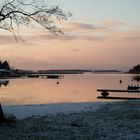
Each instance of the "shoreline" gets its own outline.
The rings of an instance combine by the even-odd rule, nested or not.
[[[24,140],[31,140],[35,139],[36,140],[69,140],[73,139],[74,140],[78,139],[83,140],[89,139],[94,140],[94,139],[103,140],[107,140],[111,139],[116,140],[121,140],[125,139],[130,140],[138,140],[140,136],[140,101],[126,101],[122,102],[109,102],[105,104],[100,105],[95,103],[83,104],[85,105],[77,104],[73,105],[73,109],[75,109],[75,112],[69,110],[67,113],[59,110],[56,114],[47,114],[43,116],[37,116],[37,115],[17,120],[12,124],[0,124],[0,139],[13,140],[17,139]],[[78,113],[76,109],[78,105],[81,109]],[[61,110],[63,106],[67,110],[66,104],[61,106]],[[72,107],[72,103],[67,105]],[[55,108],[55,106],[50,109]]]
[[[9,115],[13,115],[18,119],[23,119],[34,116],[42,116],[49,115],[53,114],[53,115],[61,113],[67,114],[69,113],[73,113],[77,112],[78,113],[84,111],[95,111],[101,107],[101,106],[110,103],[108,102],[83,102],[79,103],[59,103],[43,104],[24,105],[2,105],[3,110],[4,114]]]

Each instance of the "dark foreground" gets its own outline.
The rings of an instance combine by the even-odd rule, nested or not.
[[[104,105],[99,109],[96,111],[85,112],[64,114],[50,115],[42,117],[36,116],[21,120],[17,120],[16,122],[12,123],[0,124],[0,140],[110,140],[139,140],[140,136],[140,101],[128,101],[124,102],[110,103]]]

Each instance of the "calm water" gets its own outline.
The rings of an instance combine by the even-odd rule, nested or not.
[[[124,74],[84,74],[82,75],[64,75],[64,79],[60,79],[58,84],[57,85],[57,80],[51,79],[37,79],[39,78],[31,79],[10,79],[8,85],[1,85],[0,90],[0,102],[3,104],[44,104],[48,103],[77,102],[95,102],[106,101],[104,100],[100,100],[96,97],[100,95],[96,90],[99,88],[120,89],[126,89],[129,84],[140,84],[136,81],[132,81],[132,79],[134,75]],[[111,96],[123,96],[140,97],[140,94],[132,94],[124,93],[126,94],[118,93],[111,93]],[[122,83],[120,84],[119,80],[122,80]]]

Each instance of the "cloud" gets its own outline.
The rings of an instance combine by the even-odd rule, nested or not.
[[[121,39],[124,41],[130,41],[128,42],[132,41],[130,42],[135,41],[139,42],[140,38],[140,28],[138,27],[139,28],[134,28],[125,32],[121,34]]]
[[[86,32],[93,32],[93,31],[97,32],[101,31],[102,32],[107,31],[111,31],[113,27],[114,28],[117,28],[122,26],[126,24],[124,22],[110,19],[111,20],[107,20],[100,22],[102,23],[94,24],[83,22],[66,22],[62,23],[61,28],[63,30],[67,32],[76,32],[80,31],[83,32],[81,31]]]
[[[33,43],[38,41],[38,42],[46,40],[47,41],[55,40],[68,41],[82,40],[95,41],[99,41],[103,40],[104,36],[103,34],[107,32],[109,32],[110,28],[109,30],[108,26],[99,24],[98,25],[82,22],[63,22],[60,27],[63,32],[64,30],[64,35],[58,34],[60,35],[53,34],[49,32],[47,32],[41,29],[30,29],[30,27],[27,33],[27,30],[23,30],[21,35],[23,35],[22,39],[23,37],[25,40],[24,44],[25,43],[29,44],[30,43],[35,44]],[[12,44],[16,43],[12,36],[8,35],[0,35],[0,44],[6,45],[7,44]]]
[[[36,46],[37,44],[41,44],[43,40],[43,42],[47,41],[47,43],[53,41],[75,41],[79,40],[84,41],[98,41],[98,42],[106,40],[111,40],[113,41],[122,39],[127,40],[132,39],[130,40],[138,39],[140,38],[136,35],[135,37],[133,33],[131,36],[131,31],[128,32],[129,36],[128,36],[126,31],[120,30],[111,30],[114,29],[118,29],[118,27],[120,27],[126,23],[123,23],[123,22],[115,20],[106,20],[99,24],[93,24],[82,22],[63,22],[60,28],[64,31],[64,35],[59,34],[59,35],[54,34],[49,32],[46,32],[46,30],[38,29],[31,30],[33,31],[28,34],[26,29],[26,34],[22,34],[26,36],[23,36],[24,39],[25,37],[25,41],[24,43],[28,45],[31,44],[32,46]],[[9,44],[13,44],[17,42],[9,35],[0,35],[0,44],[4,44],[2,45]],[[30,29],[29,30],[30,32]]]
[[[14,40],[12,36],[8,35],[0,35],[0,45],[6,45],[4,44],[14,43],[15,40]]]
[[[73,48],[72,51],[75,52],[79,52],[81,50],[77,48]]]
[[[104,38],[100,36],[88,35],[65,35],[65,36],[61,38],[64,40],[80,40],[83,41],[81,40],[94,41],[102,41],[103,39]]]
[[[107,20],[99,24],[92,24],[81,22],[70,22],[66,24],[62,25],[65,26],[61,29],[65,32],[64,36],[58,38],[60,39],[67,40],[67,41],[70,40],[79,40],[96,41],[101,41],[105,39],[106,39],[107,36],[113,32],[115,32],[117,31],[112,29],[118,29],[118,27],[119,27],[125,24],[126,23],[120,22],[122,21],[112,20]]]
[[[107,29],[107,27],[106,26],[98,25],[91,24],[76,22],[72,22],[74,23],[70,23],[71,27],[74,29],[87,30],[96,30],[99,29],[97,30],[103,29]]]
[[[101,25],[96,25],[84,23],[76,22],[70,22],[66,23],[63,23],[62,26],[61,30],[65,32],[64,33],[63,35],[59,34],[60,35],[52,34],[47,32],[47,34],[43,32],[42,33],[40,32],[35,34],[31,34],[33,35],[28,37],[30,40],[34,40],[33,39],[37,41],[38,40],[54,40],[67,41],[84,40],[91,40],[89,41],[93,40],[100,41],[104,38],[104,35],[102,33],[109,31],[108,27]]]
[[[111,20],[108,20],[102,21],[102,23],[104,26],[108,26],[108,28],[111,27],[115,27],[125,25],[125,23],[121,21],[113,20],[109,19]]]
[[[135,41],[140,40],[140,36],[137,36],[134,35],[130,36],[122,37],[122,40],[129,41]]]
[[[88,23],[82,22],[66,22],[68,23],[65,22],[61,24],[61,30],[67,33],[68,32],[81,32],[79,33],[84,32],[82,33],[87,32],[100,31],[104,30],[108,30],[108,27],[103,25],[98,24],[98,25]]]
[[[4,34],[6,35],[2,35],[1,33],[0,38],[0,44],[1,46],[4,45],[2,46],[7,45],[9,46],[12,45],[10,46],[15,45],[22,43],[25,43],[23,42],[27,40],[24,40],[24,36],[19,36],[19,40],[17,40],[13,37],[15,36]]]
[[[41,39],[42,40],[51,41],[55,40],[60,41],[73,41],[79,40],[83,41],[81,40],[94,41],[92,40],[97,41],[101,41],[105,38],[104,37],[100,35],[96,35],[84,34],[86,35],[82,34],[71,34],[67,33],[67,34],[55,36],[54,35],[42,34],[32,37],[31,41],[33,39],[33,37],[36,41]]]

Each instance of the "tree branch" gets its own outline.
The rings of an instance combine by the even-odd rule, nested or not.
[[[0,28],[3,29],[7,30],[13,33],[16,38],[18,36],[15,31],[17,27],[18,28],[23,24],[27,26],[33,21],[34,21],[45,28],[46,29],[54,33],[56,32],[60,33],[64,33],[56,26],[56,20],[63,20],[61,19],[67,20],[68,17],[72,15],[67,13],[66,13],[61,9],[57,6],[55,6],[48,8],[44,3],[40,3],[40,1],[36,0],[32,0],[31,2],[27,3],[26,4],[26,0],[22,1],[23,0],[5,0],[5,4],[1,7],[0,12]]]

